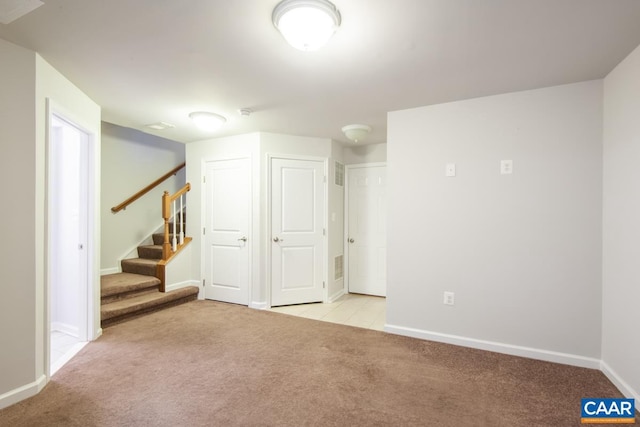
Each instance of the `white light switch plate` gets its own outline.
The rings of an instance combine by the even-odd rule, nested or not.
[[[445,175],[448,177],[455,177],[456,175],[456,167],[455,163],[449,163],[447,164],[446,165],[446,171]]]

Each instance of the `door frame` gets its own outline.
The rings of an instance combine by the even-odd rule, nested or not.
[[[313,161],[322,162],[324,175],[323,184],[323,227],[325,231],[328,230],[328,178],[329,157],[323,157],[288,154],[282,154],[266,153],[267,162],[266,169],[266,184],[267,188],[266,197],[266,208],[265,217],[266,221],[264,246],[265,254],[265,268],[266,286],[265,293],[267,309],[271,308],[272,296],[272,253],[271,236],[273,235],[272,226],[272,161],[275,159],[292,160]],[[323,271],[322,277],[324,282],[322,300],[323,304],[328,302],[328,256],[327,252],[328,244],[328,236],[326,231],[323,236],[323,245],[322,249],[323,259],[322,265]]]
[[[364,163],[345,165],[345,175],[344,180],[345,184],[344,191],[345,196],[344,203],[344,233],[343,240],[344,266],[343,270],[344,282],[343,287],[345,295],[349,293],[349,241],[348,243],[349,235],[349,171],[353,169],[363,169],[377,167],[387,167],[387,162],[372,162],[370,163]]]
[[[207,211],[207,202],[206,204],[207,191],[206,182],[203,182],[205,178],[207,170],[207,163],[222,161],[241,160],[249,159],[249,213],[247,234],[250,244],[248,259],[248,306],[251,307],[253,294],[253,268],[254,252],[259,245],[254,244],[254,200],[255,196],[254,191],[254,160],[252,154],[250,152],[204,158],[201,161],[201,167],[200,172],[202,191],[200,191],[200,224],[201,228],[205,227]],[[206,240],[203,235],[198,231],[200,235],[200,264],[201,290],[202,298],[205,299],[205,288],[202,281],[206,279]]]
[[[53,184],[52,173],[53,165],[52,150],[53,136],[52,129],[54,116],[83,132],[87,137],[86,157],[84,159],[86,168],[82,171],[86,179],[86,208],[83,212],[86,229],[86,257],[82,257],[86,264],[86,271],[82,272],[86,278],[87,289],[81,299],[83,313],[79,339],[83,341],[92,341],[101,335],[99,311],[100,307],[99,276],[99,236],[99,217],[96,205],[96,186],[97,182],[96,173],[96,158],[98,151],[96,134],[83,124],[83,120],[50,98],[46,98],[45,127],[45,174],[47,181],[45,192],[45,260],[44,313],[45,324],[44,335],[44,351],[45,372],[48,382],[51,377],[51,349],[52,277],[52,248],[54,227],[53,222]]]

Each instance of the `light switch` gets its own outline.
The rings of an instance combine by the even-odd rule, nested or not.
[[[500,165],[500,173],[503,174],[512,174],[513,172],[513,161],[511,160],[501,160]]]
[[[446,165],[446,174],[444,174],[448,177],[455,177],[456,175],[456,167],[455,163],[449,163],[447,164]]]

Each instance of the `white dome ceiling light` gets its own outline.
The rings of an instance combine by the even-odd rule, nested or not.
[[[326,44],[341,23],[341,15],[335,5],[326,0],[282,0],[275,8],[272,15],[273,24],[282,34],[285,39],[291,46],[304,51],[313,51],[317,50]]]
[[[342,127],[342,131],[348,139],[357,143],[363,141],[370,132],[373,129],[369,126],[361,124],[353,124]]]
[[[218,129],[226,122],[226,118],[220,115],[214,113],[208,112],[201,111],[189,113],[189,116],[194,122],[199,129],[206,131],[214,131]]]

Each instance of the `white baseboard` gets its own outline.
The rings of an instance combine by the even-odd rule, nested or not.
[[[35,395],[41,391],[47,383],[47,379],[46,375],[43,375],[35,381],[0,395],[0,409],[5,408]]]
[[[111,274],[119,273],[121,272],[120,268],[116,267],[112,267],[112,268],[101,269],[100,272],[100,274],[101,276]]]
[[[500,353],[534,359],[593,369],[600,369],[601,360],[597,359],[576,355],[501,343],[427,331],[387,324],[385,324],[384,330],[389,333],[455,345]]]
[[[76,355],[88,342],[79,342],[74,345],[59,359],[54,363],[51,364],[50,371],[50,375],[53,376],[56,372]]]
[[[195,280],[188,280],[181,282],[177,283],[168,285],[165,286],[165,290],[166,292],[170,292],[179,289],[190,286],[195,286],[199,287],[199,282]]]
[[[249,304],[249,308],[264,310],[265,310],[271,307],[265,302],[252,302]]]
[[[345,291],[344,288],[343,288],[336,292],[332,295],[328,297],[328,303],[332,303],[344,295],[345,295]]]
[[[58,331],[64,333],[73,337],[78,338],[79,336],[79,331],[78,327],[61,322],[52,322],[51,325],[51,331]]]
[[[633,390],[631,386],[618,375],[605,361],[600,361],[600,369],[605,375],[620,391],[626,398],[633,398],[635,401],[635,407],[637,411],[640,411],[640,393]]]

